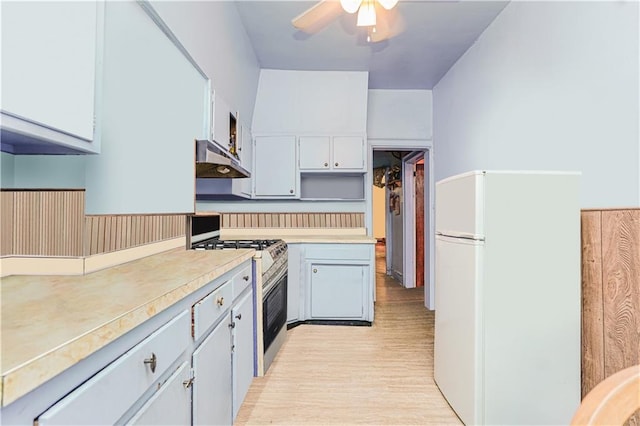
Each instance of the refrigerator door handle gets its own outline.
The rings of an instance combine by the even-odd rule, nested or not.
[[[484,235],[470,233],[451,231],[436,231],[436,235],[441,236],[455,238],[459,238],[472,240],[479,241],[484,241],[485,239]]]

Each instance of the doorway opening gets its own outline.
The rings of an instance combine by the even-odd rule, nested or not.
[[[423,287],[425,306],[429,309],[434,309],[433,286],[433,252],[435,241],[433,230],[433,160],[430,147],[396,144],[389,146],[372,146],[371,154],[372,176],[371,194],[368,204],[373,235],[384,248],[386,260],[386,274],[396,280],[405,288]]]

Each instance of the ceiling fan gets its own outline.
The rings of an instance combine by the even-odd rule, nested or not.
[[[392,11],[399,0],[339,0],[322,0],[292,20],[293,26],[303,32],[314,33],[325,26],[343,11],[352,14],[357,13],[356,26],[361,27],[367,27],[367,42],[376,42],[388,39],[400,32],[401,28],[400,22]]]

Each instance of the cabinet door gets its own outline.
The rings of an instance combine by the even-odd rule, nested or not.
[[[255,167],[253,171],[253,177],[256,197],[275,198],[294,198],[298,196],[297,189],[296,144],[295,136],[263,136],[255,138],[254,152],[255,162]]]
[[[229,148],[230,134],[230,109],[226,101],[219,95],[218,91],[215,91],[213,95],[214,96],[213,109],[213,134],[214,140],[227,149]]]
[[[238,412],[250,386],[254,376],[253,312],[253,292],[249,291],[232,309],[233,333],[233,349],[232,353],[233,359],[233,418],[235,418]]]
[[[331,139],[327,136],[307,136],[299,138],[299,166],[301,170],[320,170],[329,169],[331,160],[330,155]]]
[[[242,165],[247,169],[253,173],[252,169],[253,153],[252,135],[251,130],[248,126],[241,125],[240,129],[240,157]],[[238,180],[240,187],[240,192],[248,197],[252,196],[252,178],[242,178],[240,179],[234,179],[234,183]]]
[[[232,404],[231,349],[230,320],[228,314],[222,321],[193,353],[194,380],[193,385],[193,425],[227,425],[232,423]]]
[[[91,142],[94,135],[94,103],[96,76],[97,19],[101,10],[95,2],[2,2],[2,111]]]
[[[191,424],[191,389],[184,384],[189,383],[190,375],[190,367],[188,362],[184,362],[169,378],[161,387],[145,404],[128,423],[131,425],[186,425]]]
[[[310,265],[310,299],[311,317],[321,319],[359,319],[363,317],[364,290],[365,280],[365,265],[338,264],[313,262]]]
[[[364,141],[362,137],[356,136],[352,137],[333,137],[333,160],[332,167],[335,169],[355,169],[359,170],[364,168],[365,164],[364,157],[365,159]]]

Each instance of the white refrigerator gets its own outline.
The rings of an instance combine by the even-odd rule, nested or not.
[[[435,197],[436,214],[434,378],[440,390],[462,421],[468,425],[568,424],[580,403],[580,359],[581,291],[579,173],[557,172],[474,171],[437,181]]]

